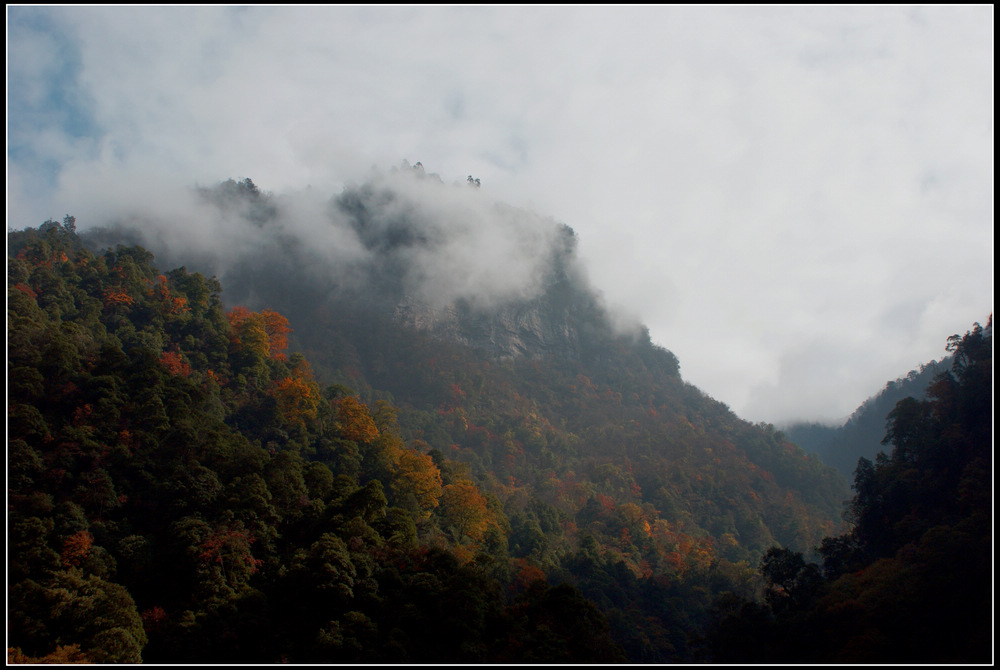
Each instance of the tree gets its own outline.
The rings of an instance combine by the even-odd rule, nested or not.
[[[235,589],[239,586],[247,583],[251,575],[257,572],[263,561],[254,557],[250,546],[257,540],[250,532],[243,528],[240,522],[231,527],[221,526],[214,529],[198,546],[198,558],[202,563],[210,566],[217,565],[223,576],[226,584]]]
[[[420,453],[412,449],[405,448],[400,451],[397,469],[391,484],[392,490],[399,501],[412,501],[411,505],[422,519],[428,518],[434,508],[438,506],[442,493],[442,484],[441,473],[429,455]]]
[[[452,530],[454,539],[461,543],[466,536],[475,543],[482,538],[488,526],[490,518],[486,499],[475,485],[470,483],[447,484],[443,489],[440,501],[441,511],[446,523]]]
[[[339,430],[344,439],[360,443],[369,442],[378,437],[379,433],[366,405],[354,396],[346,396],[334,401]]]
[[[288,340],[287,335],[292,332],[288,319],[274,310],[265,309],[260,313],[264,323],[265,332],[268,334],[269,354],[272,359],[285,361],[287,358],[285,351],[288,347]]]
[[[319,386],[315,381],[301,373],[296,372],[291,376],[275,381],[270,391],[270,395],[274,398],[277,410],[277,415],[283,424],[305,430],[307,424],[317,418],[321,397]]]

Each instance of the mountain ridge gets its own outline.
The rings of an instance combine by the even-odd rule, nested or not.
[[[407,457],[478,488],[496,523],[492,534],[454,548],[463,562],[487,554],[501,586],[513,588],[516,571],[569,582],[608,615],[613,635],[632,659],[659,662],[696,658],[696,632],[719,590],[753,591],[752,566],[764,550],[777,543],[807,551],[839,527],[847,482],[765,424],[749,424],[681,378],[675,355],[653,344],[643,328],[618,330],[572,254],[572,231],[548,219],[515,217],[509,207],[495,220],[491,203],[465,187],[436,187],[427,210],[421,195],[361,200],[373,227],[390,232],[391,244],[371,233],[367,243],[353,244],[355,224],[327,202],[320,210],[331,219],[304,225],[287,202],[265,196],[247,180],[225,183],[204,208],[217,218],[219,251],[165,245],[168,265],[224,271],[221,279],[193,281],[185,267],[131,282],[125,294],[113,275],[81,291],[107,304],[101,317],[125,334],[126,302],[160,299],[171,323],[180,317],[165,299],[203,300],[190,286],[211,283],[226,309],[209,353],[199,330],[122,336],[123,356],[142,355],[182,373],[190,366],[212,382],[222,398],[242,399],[256,390],[266,395],[232,410],[215,409],[233,430],[274,458],[302,458],[304,468],[319,464],[373,487],[372,473],[381,473],[387,497],[416,511],[413,500],[400,498],[378,447],[339,447],[320,412],[341,411],[345,397],[357,398],[356,411],[377,414],[416,455]],[[108,247],[116,238],[155,244],[167,233],[154,227],[128,233],[109,228],[84,237],[114,267],[132,257],[150,263],[153,254],[139,247]],[[280,385],[260,387],[269,338],[268,322],[295,353]],[[452,518],[431,510],[429,519],[418,515],[414,535],[421,546],[444,546],[448,533],[464,536]],[[485,251],[474,292],[451,276],[471,263],[447,232],[479,251],[495,242],[502,247]],[[21,267],[27,291],[38,294],[51,270],[43,263]],[[52,221],[24,236],[75,238]],[[546,243],[518,261],[517,235]],[[419,300],[432,287],[443,290],[428,319]],[[457,199],[459,216],[434,209],[441,193]],[[84,253],[71,266],[53,265],[75,282],[74,268],[90,262]],[[224,361],[227,346],[231,371],[204,369],[211,360]],[[275,428],[267,419],[277,412],[292,416]]]
[[[848,479],[852,479],[860,457],[873,460],[880,451],[884,450],[883,439],[886,433],[886,417],[899,400],[912,396],[920,400],[925,399],[929,387],[939,375],[951,368],[951,356],[922,365],[904,376],[888,382],[881,391],[865,400],[842,424],[833,426],[807,422],[792,423],[781,428],[789,438],[810,453],[816,453],[819,458],[839,471]]]

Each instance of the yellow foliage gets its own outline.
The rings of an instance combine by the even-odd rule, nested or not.
[[[356,442],[369,442],[379,437],[379,432],[370,414],[368,407],[354,396],[347,396],[335,402],[335,407],[340,431],[343,438]]]
[[[296,369],[292,376],[277,381],[270,392],[276,403],[278,414],[282,421],[290,425],[304,427],[307,421],[312,421],[316,419],[321,396],[318,384],[308,375]]]
[[[490,516],[486,498],[482,494],[476,485],[469,483],[448,484],[443,489],[440,503],[446,523],[455,529],[456,537],[460,542],[463,537],[467,537],[474,542],[481,540],[489,525]]]
[[[440,471],[430,456],[411,449],[404,449],[399,452],[398,459],[398,469],[391,485],[394,491],[401,496],[412,494],[425,519],[430,516],[430,511],[437,507],[443,491]]]
[[[255,313],[242,306],[236,306],[226,314],[230,325],[230,340],[238,350],[248,350],[260,358],[269,357],[276,360],[286,360],[285,350],[288,346],[287,334],[292,332],[287,318],[274,310],[266,309],[259,313]]]
[[[20,648],[7,648],[7,664],[90,664],[94,663],[80,649],[78,643],[64,646],[57,646],[55,650],[42,657],[30,657],[24,654]]]

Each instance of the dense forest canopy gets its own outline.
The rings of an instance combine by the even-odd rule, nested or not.
[[[963,336],[955,335],[947,339],[952,365],[936,377],[923,401],[912,397],[901,399],[888,415],[883,445],[892,449],[878,454],[874,461],[860,457],[854,477],[855,494],[847,513],[852,526],[847,534],[825,538],[820,547],[822,565],[805,561],[801,553],[779,548],[770,548],[760,566],[766,580],[765,603],[731,596],[718,608],[711,636],[714,658],[720,662],[949,663],[990,663],[993,655],[992,485],[992,317],[984,328],[977,324]]]
[[[619,329],[577,265],[571,229],[477,201],[478,189],[463,187],[452,196],[467,213],[535,241],[529,281],[507,281],[494,291],[466,293],[417,268],[446,257],[451,271],[476,263],[448,245],[451,234],[482,242],[482,233],[428,205],[424,184],[453,193],[431,175],[405,165],[404,188],[389,180],[350,188],[329,204],[331,231],[352,230],[361,244],[354,262],[321,273],[315,259],[331,251],[289,242],[283,203],[245,180],[203,190],[201,197],[258,242],[224,264],[223,279],[181,267],[162,273],[136,231],[110,228],[80,239],[72,217],[8,235],[8,322],[9,658],[16,661],[239,662],[672,662],[753,656],[739,612],[754,611],[775,631],[786,611],[803,611],[780,603],[794,588],[777,566],[814,586],[874,560],[887,560],[919,525],[909,520],[888,547],[872,545],[872,518],[866,492],[893,482],[882,461],[860,474],[846,523],[841,517],[849,494],[845,480],[770,426],[748,424],[680,378],[677,359],[638,328]],[[954,340],[966,366],[937,387],[965,420],[961,406],[981,392],[981,373],[984,347]],[[899,413],[890,439],[909,445],[909,416],[938,416],[919,402]],[[937,492],[980,490],[982,452],[979,461]],[[950,513],[963,515],[985,504],[980,491]],[[192,265],[212,270],[212,257],[194,254]]]
[[[289,322],[274,310],[222,309],[219,282],[179,269],[160,275],[150,254],[139,247],[118,247],[97,255],[81,247],[71,226],[51,223],[9,237],[8,275],[10,636],[13,660],[120,662],[480,661],[492,659],[623,660],[601,613],[571,586],[550,587],[508,559],[505,548],[509,524],[496,498],[470,478],[468,468],[399,435],[395,408],[383,401],[369,407],[345,386],[320,386],[303,356],[287,352]],[[544,637],[537,630],[552,621]]]
[[[925,399],[929,388],[937,377],[952,366],[948,357],[938,361],[932,361],[911,371],[904,377],[888,382],[880,392],[864,401],[842,425],[834,426],[812,423],[794,423],[782,429],[787,437],[810,453],[814,453],[824,462],[834,467],[846,477],[852,478],[860,456],[873,460],[882,449],[886,417],[900,400],[910,397]]]

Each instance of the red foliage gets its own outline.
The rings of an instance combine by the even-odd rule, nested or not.
[[[250,574],[256,573],[263,560],[254,558],[249,547],[257,540],[249,531],[226,528],[220,528],[207,537],[199,546],[200,551],[197,557],[204,563],[216,563],[222,565],[224,570],[231,570],[235,568],[240,568]]]
[[[93,543],[93,537],[88,531],[79,531],[65,540],[61,556],[62,564],[67,567],[72,566],[78,566],[89,555],[90,549]]]
[[[288,347],[288,341],[287,334],[293,331],[289,326],[289,322],[287,318],[275,311],[269,309],[265,309],[260,313],[264,320],[265,328],[269,338],[269,351],[271,358],[278,360],[286,360],[286,356],[285,351]]]
[[[161,353],[160,362],[164,368],[173,375],[180,375],[184,377],[190,376],[192,369],[190,365],[181,358],[179,352],[173,351],[170,351]]]
[[[159,606],[155,606],[142,612],[141,617],[144,629],[147,633],[155,631],[161,628],[168,618],[167,614],[163,608]]]
[[[111,308],[120,305],[132,305],[135,301],[122,287],[112,287],[105,290],[103,296],[105,308]]]
[[[76,408],[73,415],[72,424],[77,427],[86,424],[93,412],[93,408],[89,403]]]
[[[614,499],[609,496],[605,494],[597,494],[596,499],[603,508],[608,511],[613,511],[615,508],[615,503]]]
[[[24,293],[33,299],[37,299],[37,293],[24,283],[16,283],[13,288],[20,291]]]

